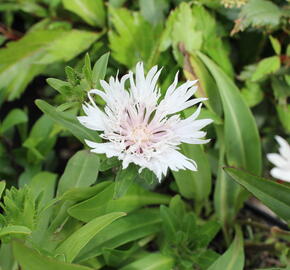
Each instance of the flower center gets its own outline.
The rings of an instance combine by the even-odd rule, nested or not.
[[[150,141],[151,135],[149,131],[148,131],[146,127],[142,126],[138,126],[138,127],[133,128],[131,135],[131,138],[134,143],[141,144],[146,143]]]

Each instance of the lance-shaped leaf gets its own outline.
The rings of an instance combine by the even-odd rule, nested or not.
[[[253,175],[243,170],[238,169],[234,168],[225,168],[225,171],[237,182],[244,187],[260,200],[272,210],[279,216],[284,219],[288,222],[290,221],[290,188],[282,184],[279,184],[274,181],[269,180],[258,176]]]
[[[67,262],[72,262],[74,259],[85,245],[99,232],[109,225],[115,220],[125,215],[125,213],[121,212],[115,212],[96,218],[85,225],[75,232],[70,236],[56,249],[55,254],[64,254]]]
[[[245,258],[244,257],[243,240],[243,236],[241,230],[238,228],[236,228],[236,235],[234,240],[226,252],[213,263],[207,270],[222,270],[220,269],[227,270],[243,270],[244,268],[244,262]]]
[[[78,120],[74,116],[70,115],[67,113],[59,111],[57,109],[46,102],[42,100],[36,100],[35,102],[39,109],[44,113],[50,117],[51,119],[70,131],[71,133],[81,141],[84,142],[85,138],[93,141],[97,141],[100,139],[99,138],[96,132],[88,129],[81,125]]]
[[[29,270],[40,270],[38,269],[47,270],[92,270],[92,268],[90,268],[83,266],[74,264],[70,264],[62,262],[50,257],[47,257],[32,249],[27,247],[23,244],[19,242],[14,242],[13,245],[13,251],[15,258],[20,265],[22,269]]]
[[[210,59],[205,55],[199,52],[198,55],[205,64],[213,76],[216,82],[222,99],[222,103],[225,117],[224,128],[226,152],[226,155],[229,165],[243,168],[260,175],[261,169],[261,148],[259,135],[256,123],[252,114],[242,97],[239,90],[231,79]]]

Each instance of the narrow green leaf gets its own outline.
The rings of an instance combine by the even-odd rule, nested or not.
[[[113,249],[139,239],[141,239],[150,235],[158,233],[161,229],[161,220],[159,210],[150,208],[152,209],[142,209],[135,211],[120,219],[115,221],[95,236],[84,248],[76,259],[78,262],[87,260],[94,257],[102,254],[104,248],[108,248]]]
[[[227,270],[243,270],[244,268],[244,262],[245,258],[244,257],[243,240],[243,236],[241,231],[238,227],[236,230],[236,235],[234,240],[227,251],[212,264],[207,270],[222,270],[220,269]]]
[[[7,235],[12,235],[16,234],[23,235],[27,235],[31,234],[31,230],[28,228],[24,226],[20,226],[8,225],[8,226],[0,228],[0,238]]]
[[[261,153],[261,147],[259,135],[256,123],[254,117],[242,98],[239,90],[230,78],[211,60],[205,55],[199,52],[198,55],[208,68],[215,79],[221,96],[225,117],[224,131],[225,135],[226,156],[229,164],[232,166],[242,167],[254,173],[259,174],[261,171],[262,162]]]
[[[53,78],[48,78],[46,81],[50,86],[56,90],[61,94],[66,96],[70,94],[71,90],[70,82],[69,84],[68,82]]]
[[[103,80],[105,77],[107,69],[107,66],[109,58],[110,53],[108,52],[100,57],[96,62],[93,68],[92,73],[92,79],[93,85],[95,88],[99,88],[100,86],[100,80]]]
[[[100,140],[97,133],[88,129],[84,127],[78,122],[76,118],[69,115],[67,113],[61,112],[46,102],[42,100],[36,100],[35,102],[37,106],[40,110],[51,118],[51,119],[67,129],[76,137],[81,141],[84,142],[84,139],[88,139],[94,141],[98,141]]]
[[[124,171],[121,167],[117,175],[115,181],[115,187],[113,199],[117,199],[121,197],[126,194],[128,190],[138,175],[138,170],[137,166],[130,164]]]
[[[14,109],[9,112],[9,113],[5,118],[1,125],[0,126],[0,132],[2,133],[17,125],[22,123],[26,123],[28,120],[28,118],[25,112],[19,109]]]
[[[82,150],[84,151],[79,151],[72,157],[70,159],[67,164],[64,172],[59,181],[58,189],[57,194],[60,195],[72,188],[87,187],[91,185],[96,181],[98,174],[98,170],[100,162],[98,155],[88,152],[90,151]]]
[[[1,199],[3,192],[4,191],[6,186],[6,182],[4,181],[0,181],[0,199]]]
[[[72,264],[65,263],[43,255],[35,250],[32,249],[27,247],[23,244],[19,242],[14,242],[13,245],[13,249],[14,255],[16,259],[22,268],[26,270],[53,270],[92,270],[92,269],[84,266]]]
[[[167,270],[172,269],[174,265],[174,261],[171,257],[163,255],[159,253],[154,253],[156,254],[150,254],[146,255],[142,258],[137,260],[136,261],[125,266],[119,269],[122,270],[133,270],[131,269],[138,270]]]
[[[67,262],[72,262],[81,250],[95,235],[114,221],[119,218],[127,214],[121,212],[115,212],[96,218],[85,225],[75,232],[68,238],[56,249],[55,254],[64,254]]]
[[[277,55],[280,55],[281,51],[281,46],[279,40],[275,38],[272,36],[268,37],[270,38],[270,41],[274,50]]]
[[[290,188],[282,184],[279,184],[274,181],[269,180],[258,176],[253,175],[245,171],[233,168],[225,168],[224,170],[237,182],[244,187],[260,200],[272,210],[279,216],[284,219],[288,222],[290,222]]]
[[[167,204],[169,201],[169,197],[165,195],[152,192],[146,190],[135,184],[132,184],[128,191],[125,195],[118,199],[113,199],[113,196],[115,188],[115,183],[112,184],[99,193],[93,197],[87,200],[75,205],[68,209],[68,213],[73,217],[82,221],[86,222],[91,220],[106,213],[122,211],[127,213],[146,205],[163,204]]]

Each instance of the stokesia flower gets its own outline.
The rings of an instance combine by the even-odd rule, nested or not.
[[[267,155],[268,160],[276,166],[270,172],[273,177],[284,181],[290,182],[290,145],[287,143],[288,142],[279,136],[275,136],[275,138],[279,145],[279,153],[281,154],[273,153]]]
[[[130,163],[134,163],[140,166],[140,173],[143,168],[147,168],[156,174],[157,178],[161,181],[162,175],[166,175],[168,168],[174,171],[182,169],[197,170],[197,165],[194,160],[190,159],[178,151],[180,143],[197,144],[203,144],[209,141],[201,139],[207,134],[199,129],[201,129],[213,121],[210,119],[205,119],[197,120],[201,110],[202,103],[207,98],[198,98],[192,99],[193,94],[197,91],[196,81],[188,81],[177,87],[178,79],[178,74],[176,74],[174,81],[167,90],[163,99],[161,99],[160,90],[157,83],[161,70],[154,66],[145,77],[142,63],[138,63],[136,67],[136,73],[135,78],[131,71],[120,79],[111,77],[108,82],[101,80],[100,83],[104,91],[93,89],[88,92],[88,97],[90,102],[83,105],[83,109],[86,115],[77,117],[81,124],[92,130],[101,131],[100,136],[106,141],[100,144],[86,139],[86,144],[92,148],[91,151],[97,153],[104,153],[109,158],[114,156],[121,160],[124,170]],[[199,103],[199,105],[194,113],[186,119],[182,119],[179,113],[185,109]],[[94,102],[92,95],[96,95],[102,98],[106,103],[104,110],[100,109]],[[126,82],[130,83],[127,90],[125,85]]]

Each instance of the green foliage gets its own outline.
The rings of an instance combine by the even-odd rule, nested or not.
[[[165,0],[141,0],[137,1],[115,0],[5,0],[0,3],[0,223],[0,270],[27,270],[154,269],[158,270],[183,269],[215,270],[226,269],[289,269],[289,234],[282,221],[289,223],[289,184],[267,179],[273,166],[267,160],[267,153],[277,152],[277,145],[273,138],[276,134],[289,140],[290,125],[289,24],[289,1],[257,0],[203,0],[199,1]],[[89,97],[87,92],[94,88],[103,91],[101,80],[112,81],[111,76],[119,78],[143,61],[146,72],[155,64],[163,69],[157,84],[161,100],[179,70],[177,88],[187,80],[198,80],[195,97],[207,97],[198,119],[211,118],[214,122],[205,129],[209,143],[202,146],[189,144],[173,145],[183,154],[197,163],[198,171],[182,170],[168,172],[160,182],[151,170],[131,164],[124,170],[122,160],[88,151],[85,140],[102,143],[107,141],[102,131],[89,129],[81,125],[77,117],[85,114],[83,104],[90,103],[92,98],[99,110],[111,113],[106,101],[97,95]],[[179,113],[182,119],[186,119],[197,110],[195,105]],[[269,208],[265,214],[262,203]],[[125,101],[117,100],[120,105]]]
[[[290,204],[289,195],[289,187],[274,182],[258,176],[252,175],[244,171],[232,168],[225,168],[226,172],[233,177],[233,179],[243,186],[259,199],[282,218],[288,222],[290,221],[289,208]]]
[[[100,35],[95,33],[84,31],[75,30],[67,31],[45,30],[33,31],[25,36],[24,38],[18,41],[9,43],[7,47],[0,50],[0,58],[2,59],[0,67],[0,78],[1,88],[6,88],[5,92],[1,95],[7,96],[9,100],[12,100],[20,96],[20,95],[34,77],[39,74],[42,73],[47,65],[59,61],[68,61],[84,50],[88,48],[90,44],[94,42]],[[70,45],[74,43],[74,47]],[[21,72],[21,76],[19,76],[19,72]]]

